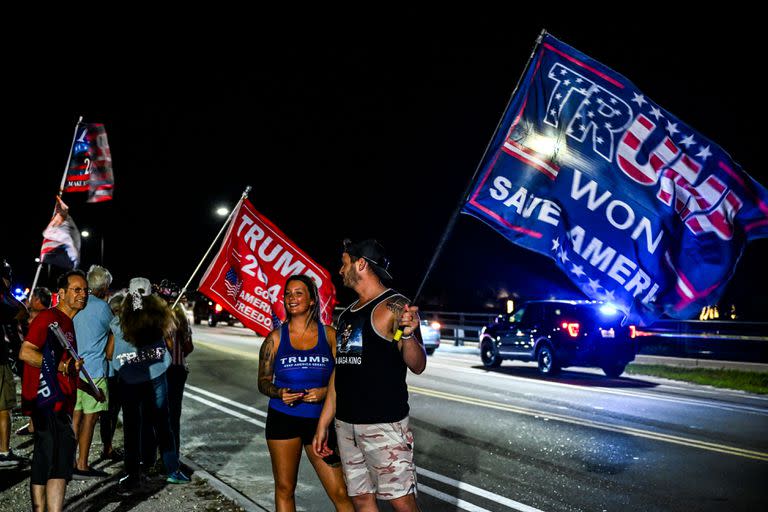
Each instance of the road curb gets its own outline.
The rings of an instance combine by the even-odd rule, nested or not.
[[[216,490],[242,508],[247,512],[269,512],[269,509],[255,502],[208,472],[203,468],[192,460],[185,456],[181,456],[180,459],[183,464],[193,469],[195,475],[205,480]]]

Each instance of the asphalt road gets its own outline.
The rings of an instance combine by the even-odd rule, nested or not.
[[[565,371],[557,379],[541,380],[531,364],[506,362],[495,371],[485,371],[476,356],[441,349],[429,359],[426,372],[422,376],[409,375],[411,418],[416,440],[416,461],[419,473],[419,503],[423,511],[577,511],[649,511],[768,510],[768,437],[768,398],[651,378],[606,378],[598,371]],[[266,509],[273,510],[273,479],[263,431],[268,400],[257,391],[257,357],[261,339],[241,327],[195,327],[196,350],[189,359],[191,369],[184,405],[181,452]],[[307,460],[301,465],[297,495],[298,510],[315,511],[333,510]]]

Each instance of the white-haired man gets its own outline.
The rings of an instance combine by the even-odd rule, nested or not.
[[[86,306],[73,320],[79,348],[79,354],[84,360],[84,367],[107,398],[107,401],[99,402],[83,390],[78,390],[73,419],[74,432],[78,442],[78,454],[73,475],[73,479],[99,478],[107,476],[106,472],[90,467],[88,461],[96,423],[101,413],[108,410],[109,393],[108,395],[106,348],[111,333],[110,324],[113,314],[105,299],[112,281],[112,276],[106,268],[92,264],[87,275],[87,281],[91,292]]]

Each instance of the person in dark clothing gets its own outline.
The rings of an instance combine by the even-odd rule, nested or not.
[[[345,240],[340,272],[344,285],[357,293],[359,299],[341,313],[337,326],[337,345],[335,370],[313,442],[313,448],[321,456],[328,454],[327,431],[334,417],[340,453],[348,492],[357,511],[378,511],[376,499],[387,500],[394,510],[412,512],[418,509],[416,501],[416,470],[413,460],[413,437],[409,424],[408,389],[405,381],[407,369],[419,375],[426,368],[426,354],[420,338],[418,308],[410,305],[408,299],[381,283],[390,278],[389,261],[377,240],[367,240],[357,243]],[[399,327],[403,337],[394,337]]]
[[[14,362],[12,354],[18,354],[21,344],[21,332],[19,318],[26,316],[26,310],[23,304],[13,296],[10,289],[12,278],[12,267],[3,259],[0,263],[0,467],[15,467],[27,460],[15,455],[10,447],[11,410],[16,406],[16,386],[13,373]]]
[[[151,284],[146,278],[132,278],[129,285],[129,292],[121,305],[118,325],[112,324],[112,346],[107,346],[107,354],[116,366],[120,379],[123,403],[125,462],[127,475],[120,480],[121,489],[130,492],[139,489],[141,482],[141,463],[146,454],[142,455],[142,425],[148,423],[153,426],[166,470],[168,483],[181,484],[190,482],[190,478],[181,471],[170,420],[168,401],[166,371],[170,364],[170,357],[168,349],[171,345],[170,337],[174,324],[172,313],[165,301],[155,295],[151,295]],[[151,414],[143,414],[147,405],[151,410]]]
[[[185,359],[194,349],[192,338],[192,333],[187,316],[186,310],[180,300],[173,310],[175,325],[172,335],[171,364],[166,373],[168,384],[168,396],[172,427],[175,439],[177,455],[180,451],[180,421],[182,409],[183,393],[189,370]],[[162,280],[155,292],[171,306],[177,300],[180,290],[176,284],[168,280]]]

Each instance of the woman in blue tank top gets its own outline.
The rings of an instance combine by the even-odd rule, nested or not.
[[[273,330],[266,338],[260,349],[258,383],[259,391],[270,398],[266,428],[266,435],[275,482],[275,503],[277,512],[295,511],[295,491],[301,454],[303,448],[337,511],[354,511],[347,493],[340,466],[328,464],[313,451],[311,446],[335,362],[336,334],[334,328],[320,323],[320,307],[317,287],[312,279],[304,275],[295,275],[288,278],[284,288],[284,301],[287,319],[281,328]]]

